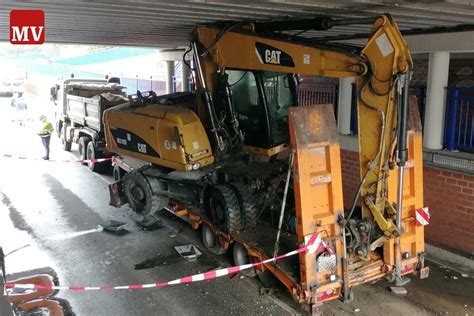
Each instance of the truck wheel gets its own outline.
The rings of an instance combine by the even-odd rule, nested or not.
[[[89,137],[85,136],[81,136],[79,139],[78,144],[78,151],[80,159],[80,160],[84,160],[87,159],[87,146],[91,139]],[[86,162],[82,162],[83,166],[84,165],[88,164]]]
[[[123,177],[125,175],[125,171],[117,165],[116,164],[113,168],[113,175],[114,181],[120,181]]]
[[[254,199],[251,194],[251,192],[246,184],[242,182],[235,182],[230,184],[234,190],[238,198],[241,211],[241,216],[243,224],[242,226],[246,229],[252,229],[257,226],[258,214],[258,210]]]
[[[62,126],[61,133],[61,141],[63,150],[67,151],[71,151],[72,144],[73,143],[66,140],[67,127],[64,123]]]
[[[88,160],[94,160],[99,158],[93,141],[89,141],[87,145],[86,158]],[[87,164],[89,169],[94,172],[98,172],[98,173],[104,170],[105,170],[106,166],[103,164],[106,162],[96,162],[88,161]]]
[[[57,135],[58,138],[61,138],[61,133],[63,125],[63,121],[62,120],[58,120],[56,123],[56,127],[55,131]]]
[[[162,207],[161,199],[157,196],[153,195],[152,190],[147,180],[141,173],[137,172],[133,172],[126,175],[123,179],[123,189],[129,205],[132,209],[136,213],[144,215],[151,214],[161,209]]]
[[[241,218],[239,202],[233,188],[228,185],[220,185],[212,188],[209,205],[211,217],[214,223],[218,228],[225,229],[227,232],[232,233],[241,229]]]
[[[211,253],[219,255],[225,254],[228,250],[221,246],[218,236],[212,231],[208,224],[204,223],[203,225],[202,223],[202,238],[203,244]]]
[[[244,265],[252,263],[251,262],[251,258],[248,253],[247,249],[244,246],[237,242],[234,242],[233,251],[233,259],[236,266]],[[253,267],[239,272],[248,277],[255,277],[256,273]]]

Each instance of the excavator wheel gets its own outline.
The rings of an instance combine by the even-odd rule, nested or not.
[[[158,196],[153,195],[152,190],[148,182],[145,177],[139,172],[134,172],[126,175],[123,179],[123,189],[129,205],[132,209],[135,212],[142,215],[152,214],[157,211],[161,209],[162,204]]]
[[[91,140],[90,137],[85,136],[81,136],[79,139],[78,144],[78,151],[80,159],[81,160],[83,160],[87,159],[87,150],[88,144]],[[83,165],[85,165],[88,163],[82,162]]]
[[[243,227],[246,229],[252,229],[257,226],[258,214],[258,210],[254,198],[253,198],[249,189],[245,183],[241,182],[235,182],[230,184],[233,188],[238,198],[241,211],[241,216],[243,220]]]
[[[113,168],[113,175],[114,181],[117,181],[122,180],[125,174],[125,172],[121,167],[120,169],[119,165],[115,165]]]
[[[210,195],[209,208],[210,214],[214,224],[217,227],[231,233],[241,230],[241,213],[238,198],[233,188],[229,185],[219,185],[214,187],[213,187]]]
[[[203,244],[211,253],[219,255],[225,254],[228,250],[221,246],[218,236],[216,235],[208,224],[204,223],[203,225],[202,223],[202,238]]]

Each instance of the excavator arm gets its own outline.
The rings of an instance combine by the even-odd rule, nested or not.
[[[212,114],[212,92],[214,85],[213,73],[227,69],[289,73],[341,78],[355,76],[356,80],[359,123],[359,146],[361,183],[348,217],[352,216],[357,200],[362,197],[362,218],[374,218],[378,226],[386,236],[399,236],[400,228],[396,221],[396,208],[387,201],[387,179],[389,170],[398,161],[394,154],[397,140],[406,138],[406,130],[399,128],[407,125],[400,122],[399,109],[408,106],[402,102],[400,92],[405,81],[405,77],[412,68],[412,60],[406,44],[395,22],[387,15],[382,15],[373,20],[355,20],[343,21],[309,19],[296,21],[293,27],[290,22],[249,23],[228,27],[199,26],[195,33],[194,48],[200,87],[205,89],[201,94],[205,95],[204,103]],[[359,51],[344,48],[349,46],[340,46],[320,44],[268,35],[270,31],[309,28],[327,29],[332,25],[367,23],[373,21],[373,31],[365,46]],[[215,139],[219,139],[218,128],[214,125],[212,129],[215,134]],[[263,30],[265,34],[257,33]]]

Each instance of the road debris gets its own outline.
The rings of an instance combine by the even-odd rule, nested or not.
[[[163,227],[162,222],[162,221],[157,218],[153,216],[149,215],[144,216],[139,214],[134,214],[133,213],[132,218],[136,223],[136,224],[142,228],[142,230],[149,231],[151,231],[159,229]]]
[[[187,245],[173,247],[178,252],[180,256],[189,261],[195,261],[202,254],[200,250],[198,248],[191,244]]]
[[[98,226],[103,227],[103,231],[115,234],[120,236],[129,233],[129,231],[123,228],[126,224],[126,223],[118,221],[112,220],[108,220]]]
[[[397,295],[406,295],[407,293],[407,292],[406,288],[397,286],[392,286],[391,288],[390,286],[390,290],[393,291],[391,292]]]
[[[274,288],[264,287],[260,287],[259,292],[260,296],[273,295],[274,293]]]

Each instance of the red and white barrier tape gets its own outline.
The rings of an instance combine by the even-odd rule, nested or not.
[[[106,161],[112,160],[112,158],[104,158],[92,159],[86,160],[88,159],[72,160],[44,160],[41,158],[30,158],[23,156],[17,156],[9,154],[4,154],[0,156],[2,156],[8,158],[14,158],[22,160],[31,160],[40,161],[59,162],[72,162],[87,163],[89,162],[94,163],[98,163]]]
[[[298,254],[303,253],[315,254],[314,253],[322,251],[323,247],[327,252],[332,253],[332,249],[323,241],[318,232],[306,237],[305,246],[293,251],[268,259],[259,262],[226,268],[207,272],[193,275],[177,279],[167,282],[161,282],[146,284],[141,284],[118,286],[47,286],[36,284],[5,283],[6,288],[17,288],[28,289],[47,290],[51,289],[56,290],[83,291],[101,291],[124,290],[128,290],[163,287],[174,285],[201,281],[214,279],[241,271],[259,266]]]

